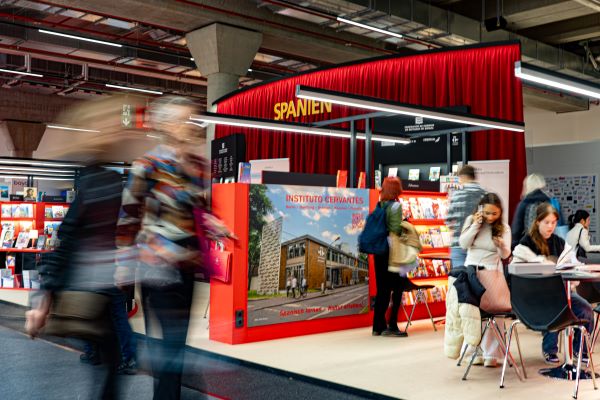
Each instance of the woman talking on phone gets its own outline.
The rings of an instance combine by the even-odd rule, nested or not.
[[[466,218],[459,241],[460,246],[468,252],[464,265],[482,267],[488,270],[502,269],[502,259],[510,258],[511,232],[510,227],[502,221],[503,210],[500,198],[495,193],[486,193],[480,201],[476,213]],[[495,367],[503,357],[499,343],[491,332],[483,337],[481,344],[484,360],[477,356],[474,363],[479,364],[483,363],[487,367]],[[502,329],[503,324],[500,318],[497,325]]]
[[[557,210],[548,203],[544,203],[537,207],[535,220],[528,234],[523,237],[515,248],[513,253],[515,262],[555,262],[564,250],[565,241],[554,233],[559,217]],[[582,297],[573,292],[571,296],[571,309],[578,318],[589,321],[586,325],[587,332],[592,332],[594,318],[591,305]],[[558,351],[558,332],[544,332],[543,337],[542,349],[545,362],[549,364],[554,364],[560,361],[557,355]],[[580,334],[578,330],[573,343],[575,349],[579,348]],[[584,346],[583,363],[587,362],[587,353]]]

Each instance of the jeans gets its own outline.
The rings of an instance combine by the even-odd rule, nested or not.
[[[128,317],[126,309],[126,298],[124,293],[119,289],[116,288],[110,291],[110,296],[111,300],[110,305],[110,313],[113,324],[120,347],[122,361],[128,361],[136,358],[137,349],[135,340],[133,337],[133,333],[128,321]],[[89,355],[95,351],[94,345],[88,342],[84,344],[84,352]]]
[[[149,314],[153,314],[157,319],[162,331],[162,340],[149,339],[148,343],[151,357],[151,364],[154,377],[154,400],[179,400],[181,395],[181,382],[183,369],[185,345],[188,331],[194,284],[193,274],[181,272],[181,282],[163,287],[157,287],[153,285],[142,284],[142,298],[145,316],[146,330],[147,334],[153,331],[149,319]]]
[[[465,262],[467,254],[467,251],[463,249],[460,247],[451,247],[451,268],[453,268],[465,266]]]
[[[592,307],[588,302],[576,293],[572,293],[571,300],[571,308],[574,314],[579,318],[589,321],[585,326],[588,332],[592,332],[594,319]],[[558,352],[558,338],[559,332],[543,332],[543,336],[542,349],[544,353],[555,354]],[[576,330],[573,342],[573,347],[575,351],[578,351],[580,343],[581,336],[578,330]],[[587,355],[587,350],[584,345],[583,353]]]

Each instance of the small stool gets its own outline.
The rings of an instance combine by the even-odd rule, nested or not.
[[[408,280],[408,284],[405,288],[406,291],[416,291],[415,301],[412,308],[410,315],[407,315],[406,310],[403,303],[402,308],[404,313],[407,318],[407,323],[405,328],[405,332],[407,332],[408,328],[412,323],[412,318],[414,314],[417,304],[421,302],[424,304],[431,320],[434,331],[437,331],[437,329],[427,301],[427,297],[424,290],[432,289],[436,286],[432,285],[415,285],[412,281]]]

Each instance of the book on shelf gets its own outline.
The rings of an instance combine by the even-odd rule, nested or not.
[[[12,205],[10,204],[2,204],[1,207],[1,217],[4,218],[12,218]]]
[[[415,181],[419,180],[420,174],[420,169],[409,169],[408,180]]]
[[[11,213],[12,211],[12,218],[33,218],[33,204],[14,204],[13,203]]]
[[[13,246],[14,236],[14,226],[13,224],[9,224],[3,223],[3,227],[1,235],[2,244],[2,248],[10,248]]]
[[[53,218],[52,213],[52,207],[50,206],[45,206],[44,218],[49,219]]]
[[[375,175],[374,173],[375,179],[375,188],[379,190],[381,190],[382,186],[382,174],[380,170],[375,170]]]
[[[37,188],[33,187],[25,187],[23,190],[24,200],[27,201],[37,201]]]
[[[450,247],[452,244],[452,236],[447,226],[440,226],[440,232],[442,239],[443,247]]]
[[[413,197],[409,199],[409,203],[410,207],[411,215],[413,219],[423,219],[423,214],[421,209],[419,206],[417,199]]]
[[[444,247],[444,246],[440,230],[439,228],[430,228],[429,232],[431,236],[432,246],[436,248]]]
[[[398,173],[398,168],[396,167],[390,167],[388,171],[388,177],[397,177]]]
[[[45,248],[47,235],[39,235],[37,240],[36,247],[39,250],[44,250]]]
[[[434,167],[430,167],[429,176],[429,180],[432,181],[438,181],[440,177],[440,175],[441,167],[437,166],[438,167],[432,166]]]
[[[360,172],[359,175],[357,188],[362,189],[366,188],[366,176],[365,172]]]
[[[28,244],[30,239],[30,235],[28,231],[22,231],[18,234],[15,246],[15,248],[22,249],[28,248]]]
[[[247,184],[251,183],[251,163],[247,162],[239,162],[238,167],[238,182],[241,183],[247,183]]]
[[[422,197],[418,199],[419,206],[421,210],[422,218],[425,219],[434,219],[437,217],[434,213],[433,204],[434,200],[430,198],[424,197]],[[436,198],[436,202],[437,204],[437,200]]]
[[[447,215],[447,199],[443,198],[434,198],[424,197],[416,198],[412,197],[408,199],[404,198],[401,199],[403,208],[403,217],[417,220],[422,219],[445,219]]]
[[[14,194],[10,194],[9,199],[11,201],[23,201],[24,199],[23,195]]]
[[[13,255],[7,255],[6,257],[5,264],[6,268],[10,270],[14,271],[14,270],[16,266],[16,257]]]
[[[46,247],[49,249],[53,249],[57,247],[59,242],[57,232],[58,234],[57,230],[54,230],[48,238]]]
[[[60,205],[58,206],[52,206],[52,218],[61,219],[59,218],[64,218],[65,212],[64,207]]]
[[[45,222],[44,223],[44,235],[45,233],[48,237],[49,236],[58,229],[61,223],[60,221],[53,222],[49,222],[47,221]]]
[[[435,259],[431,259],[418,257],[417,262],[417,266],[412,270],[407,273],[407,278],[427,278],[446,277],[450,268],[450,260]]]

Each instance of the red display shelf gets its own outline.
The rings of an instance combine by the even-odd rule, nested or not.
[[[427,255],[434,253],[444,254],[448,254],[450,247],[434,247],[426,246],[428,247],[423,247],[423,248],[420,254]]]
[[[16,248],[0,248],[0,252],[4,252],[25,253],[47,253],[53,251],[51,250],[45,250],[29,248],[22,249]]]
[[[400,197],[404,198],[413,197],[419,197],[438,198],[448,198],[447,193],[435,192],[413,191],[402,191],[402,193]]]
[[[418,286],[421,285],[430,285],[428,284],[437,285],[442,285],[447,284],[448,277],[449,276],[445,275],[444,276],[424,277],[420,277],[408,278],[411,282]]]
[[[61,222],[65,219],[63,218],[46,218],[45,217],[44,222]]]
[[[409,222],[414,225],[419,226],[444,226],[446,222],[442,219],[415,219],[409,218],[408,221]]]
[[[428,259],[450,259],[450,257],[449,253],[445,252],[441,252],[437,253],[435,252],[431,252],[433,253],[423,253],[419,254],[419,258]]]
[[[0,220],[5,221],[34,221],[37,219],[34,217],[0,217]]]

